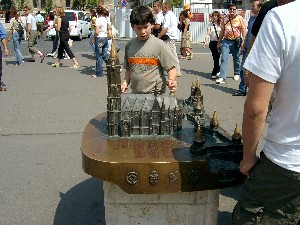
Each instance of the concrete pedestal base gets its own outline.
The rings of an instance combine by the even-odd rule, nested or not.
[[[219,200],[219,190],[196,191],[192,192],[171,193],[163,194],[128,194],[122,190],[115,184],[103,181],[106,225],[175,225],[216,225],[217,221]]]

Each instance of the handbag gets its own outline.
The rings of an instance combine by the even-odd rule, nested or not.
[[[234,32],[230,18],[229,17],[229,21],[232,29],[233,35],[235,39],[234,39],[236,47],[239,48],[241,47],[243,41],[241,36],[240,36],[236,38],[234,34]]]
[[[113,35],[112,36],[112,31],[111,27],[107,22],[107,37],[109,40],[112,39]]]
[[[24,34],[24,29],[21,23],[19,23],[18,27],[18,31],[17,31],[20,37],[22,37]]]

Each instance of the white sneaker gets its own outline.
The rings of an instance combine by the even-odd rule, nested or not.
[[[216,78],[216,83],[219,84],[225,84],[227,82],[222,78],[218,78],[217,80]]]
[[[238,75],[234,75],[233,79],[237,81],[238,80],[240,79],[240,76]]]
[[[216,75],[218,78],[220,76],[220,72],[219,71]]]

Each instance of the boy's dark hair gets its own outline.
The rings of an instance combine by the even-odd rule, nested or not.
[[[130,17],[130,22],[132,26],[135,25],[145,25],[145,24],[149,23],[153,25],[155,23],[155,19],[150,7],[148,6],[136,6],[132,11]]]

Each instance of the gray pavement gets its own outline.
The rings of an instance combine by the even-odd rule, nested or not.
[[[92,78],[95,61],[88,45],[88,39],[81,42],[73,42],[73,49],[80,66],[79,70],[73,70],[68,67],[72,65],[71,60],[63,60],[63,66],[59,68],[52,68],[50,64],[56,61],[51,58],[46,58],[44,63],[40,63],[36,55],[37,62],[33,63],[26,62],[23,67],[15,66],[16,61],[14,52],[10,43],[10,56],[3,61],[3,81],[7,88],[6,92],[0,93],[1,112],[0,117],[0,169],[1,173],[0,192],[0,225],[51,225],[101,225],[105,224],[102,188],[102,182],[85,174],[81,167],[81,158],[80,145],[82,133],[85,126],[93,117],[106,110],[106,98],[107,92],[106,77],[98,78]],[[190,91],[191,83],[200,77],[205,109],[208,115],[212,115],[214,110],[217,110],[220,125],[231,134],[234,130],[236,122],[241,128],[244,97],[231,97],[239,82],[232,80],[232,62],[230,62],[228,83],[224,85],[216,85],[210,78],[212,59],[208,49],[203,49],[198,45],[193,45],[195,56],[193,60],[180,60],[183,77],[178,77],[179,87],[177,94],[178,98],[187,98]],[[231,224],[231,212],[240,193],[240,186],[221,190],[218,225],[226,225]],[[52,42],[48,41],[41,41],[38,45],[44,51],[50,51]],[[120,61],[123,62],[124,48],[126,41],[118,41],[121,48]],[[25,41],[20,47],[25,56],[25,61],[29,58]]]

